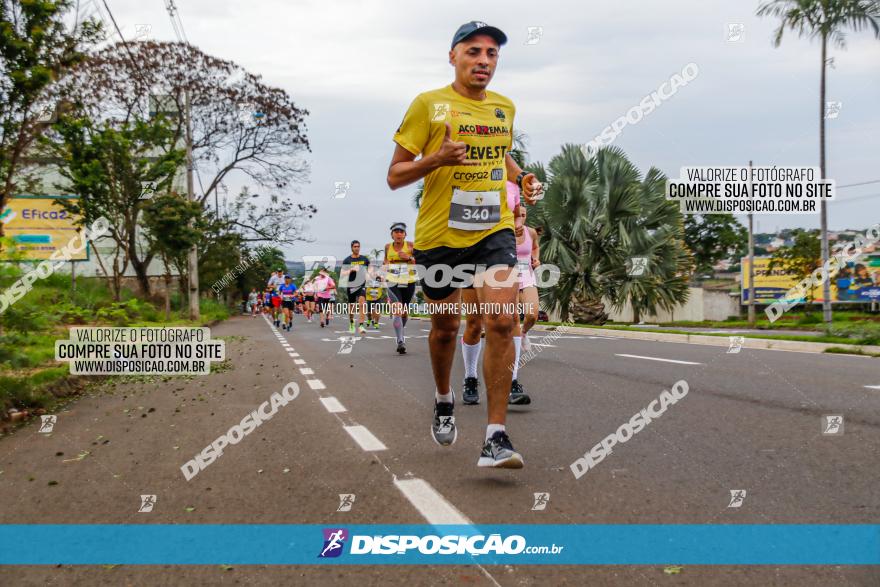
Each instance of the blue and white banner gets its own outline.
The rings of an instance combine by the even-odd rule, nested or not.
[[[233,564],[452,564],[637,565],[646,564],[733,565],[880,565],[880,525],[494,525],[478,526],[382,525],[143,525],[0,525],[0,564],[54,565],[59,564],[167,564],[184,565]]]

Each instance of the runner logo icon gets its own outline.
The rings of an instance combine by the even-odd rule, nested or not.
[[[353,504],[355,500],[356,496],[355,494],[339,494],[340,502],[336,512],[344,512],[351,511]]]
[[[839,415],[824,415],[823,420],[822,435],[837,435],[843,433],[843,416],[838,414]]]
[[[545,510],[547,505],[549,501],[549,493],[534,493],[534,503],[531,511],[540,511]]]
[[[730,490],[730,502],[727,508],[738,508],[742,506],[747,493],[746,490]]]
[[[432,118],[432,122],[441,122],[445,121],[450,110],[450,103],[436,103],[432,105],[434,110]]]
[[[344,549],[344,543],[350,535],[346,529],[338,528],[325,528],[323,531],[324,538],[322,550],[318,558],[330,558],[339,557],[342,553]]]
[[[140,495],[142,503],[138,510],[139,513],[148,513],[152,512],[154,507],[156,503],[156,495]]]
[[[51,433],[57,421],[57,416],[53,415],[41,415],[41,424],[38,433]]]

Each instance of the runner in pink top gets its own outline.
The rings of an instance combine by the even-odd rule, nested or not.
[[[465,371],[462,395],[463,403],[467,405],[474,405],[479,403],[479,387],[478,368],[479,358],[482,348],[482,315],[473,313],[467,313],[465,326],[461,340],[461,347]],[[514,372],[508,403],[516,405],[526,405],[531,402],[530,398],[516,379],[516,370]],[[507,206],[516,214],[516,210],[520,205],[520,190],[514,181],[506,181]],[[476,306],[479,302],[475,288],[464,288],[462,292],[462,303],[471,307]],[[519,360],[520,354],[519,322],[518,315],[513,333],[514,339],[516,364]]]
[[[534,269],[539,263],[539,253],[537,236],[534,229],[526,226],[526,207],[520,204],[517,196],[515,202],[508,201],[508,205],[514,204],[515,233],[517,246],[516,251],[519,273],[519,290],[518,301],[522,309],[523,323],[521,327],[518,312],[513,329],[513,338],[515,349],[515,360],[512,368],[513,376],[510,403],[527,403],[531,400],[519,401],[520,394],[528,398],[518,380],[521,352],[530,350],[530,343],[527,333],[537,321],[539,302]]]
[[[516,250],[519,272],[520,291],[530,287],[535,287],[536,283],[534,268],[537,264],[538,252],[537,236],[533,228],[525,226],[526,210],[525,206],[517,206],[514,211],[516,231],[521,231],[517,236],[517,246]]]
[[[308,322],[312,322],[312,316],[315,312],[315,291],[312,278],[305,278],[301,285],[301,289],[303,293],[303,298],[304,312],[307,318]]]
[[[336,284],[332,277],[327,273],[326,269],[322,268],[317,277],[313,280],[318,307],[320,315],[321,327],[325,327],[325,324],[329,324],[329,319],[326,317],[330,310],[330,300],[332,292],[336,289]]]

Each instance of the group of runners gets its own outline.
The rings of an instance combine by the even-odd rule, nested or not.
[[[428,342],[435,387],[431,436],[438,445],[447,446],[456,441],[455,394],[450,379],[456,348],[460,346],[466,368],[461,393],[464,405],[480,404],[479,358],[485,344],[482,379],[488,404],[488,422],[477,466],[518,469],[524,465],[522,455],[514,449],[506,428],[507,405],[526,405],[532,401],[518,380],[521,351],[529,351],[528,331],[538,319],[538,298],[534,269],[540,263],[536,231],[525,225],[527,208],[543,196],[543,187],[534,174],[523,171],[509,153],[513,145],[514,104],[506,97],[486,89],[498,64],[499,49],[508,40],[501,30],[477,21],[464,24],[455,32],[448,58],[455,71],[454,83],[416,96],[393,137],[395,145],[386,180],[392,191],[423,179],[424,185],[413,241],[408,241],[405,223],[391,224],[391,242],[385,245],[382,275],[378,279],[358,240],[351,243],[351,254],[344,260],[338,277],[348,302],[349,332],[363,333],[379,321],[370,305],[387,294],[398,353],[406,354],[407,305],[412,301],[417,281],[430,308],[431,329]],[[316,312],[323,327],[330,322],[336,284],[325,269],[296,287],[281,270],[271,277],[262,301],[271,309],[277,327],[282,315],[288,331],[298,303],[309,321]],[[428,274],[438,264],[454,268],[452,282],[427,281],[415,272],[416,263]],[[459,344],[461,302],[480,311],[466,311],[466,324]],[[523,315],[508,310],[520,302]],[[491,273],[495,281],[485,279]]]
[[[271,315],[273,324],[288,331],[292,329],[294,314],[303,314],[308,322],[312,322],[313,316],[318,315],[321,327],[328,325],[333,316],[333,309],[336,293],[336,284],[326,268],[321,268],[313,275],[303,280],[298,287],[291,276],[280,269],[270,275],[264,291],[258,292],[254,288],[249,294],[247,304],[247,312],[255,317],[261,313]]]

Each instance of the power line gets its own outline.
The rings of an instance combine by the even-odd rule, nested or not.
[[[168,12],[175,35],[179,41],[189,44],[178,9],[175,5],[173,0],[165,0],[166,11]]]
[[[877,180],[871,180],[863,182],[843,185],[837,186],[838,189],[842,188],[858,186],[872,184],[876,183],[880,183],[880,179],[875,179]]]
[[[837,201],[835,202],[838,206],[844,204],[850,203],[861,200],[869,198],[875,198],[880,197],[880,194],[865,194],[857,197],[849,198],[843,201]]]
[[[143,78],[129,46],[122,33],[108,5],[106,0],[102,0],[102,2],[126,52],[131,62],[133,73],[138,77],[145,87],[149,88],[149,86]]]

